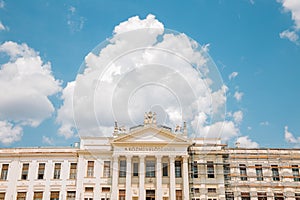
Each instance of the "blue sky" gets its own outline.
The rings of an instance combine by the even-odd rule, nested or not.
[[[210,1],[198,0],[186,2],[174,1],[81,1],[77,0],[67,1],[34,1],[0,0],[0,60],[2,75],[0,73],[0,98],[8,101],[0,101],[0,146],[5,147],[56,145],[69,145],[78,140],[76,136],[65,137],[57,133],[61,125],[57,122],[58,110],[63,105],[62,94],[68,83],[74,81],[79,69],[87,54],[93,50],[99,43],[112,36],[114,27],[134,16],[138,16],[141,20],[152,14],[167,28],[184,33],[202,45],[209,44],[209,53],[216,64],[225,84],[228,88],[226,106],[230,116],[239,111],[240,121],[235,124],[239,134],[231,138],[228,142],[231,146],[240,137],[240,143],[263,147],[291,147],[298,146],[300,142],[300,78],[300,39],[300,5],[297,0],[268,1],[244,0],[229,1],[217,0]],[[42,59],[41,67],[52,66],[49,72],[42,76],[42,80],[49,79],[44,88],[40,87],[35,88],[35,92],[43,91],[35,97],[27,100],[42,98],[37,103],[44,102],[48,110],[35,110],[35,106],[21,102],[18,91],[30,91],[33,86],[25,84],[19,85],[7,80],[7,74],[3,69],[9,63],[14,63],[17,59],[24,58]],[[16,116],[34,116],[32,122]],[[21,105],[29,105],[28,110],[22,110]],[[25,66],[29,65],[29,60],[25,59]],[[9,90],[4,90],[7,85]],[[50,90],[44,91],[45,87]]]

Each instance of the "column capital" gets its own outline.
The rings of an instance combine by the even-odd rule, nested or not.
[[[138,155],[139,159],[143,159],[144,160],[146,156],[147,155],[139,155],[139,157]]]
[[[188,160],[189,155],[188,157],[188,155],[184,155],[182,156],[183,162],[187,162]]]
[[[174,161],[176,156],[174,155],[169,155],[170,162],[171,160],[173,162]]]
[[[125,155],[127,160],[131,160],[133,156],[131,155]]]
[[[119,155],[114,155],[112,156],[113,160],[114,161],[118,161]]]
[[[155,156],[157,160],[161,160],[163,156],[161,155],[155,155]]]

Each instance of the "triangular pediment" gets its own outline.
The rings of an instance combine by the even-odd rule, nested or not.
[[[114,138],[113,142],[116,143],[172,143],[177,142],[175,143],[187,142],[187,138],[186,138],[181,134],[175,134],[168,130],[163,128],[161,128],[154,126],[145,126],[135,130],[134,130],[126,134],[120,135],[115,138]]]

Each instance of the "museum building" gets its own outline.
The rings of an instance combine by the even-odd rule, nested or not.
[[[229,148],[217,138],[188,138],[186,123],[181,127],[177,126],[174,130],[166,126],[157,125],[155,113],[150,112],[145,114],[143,125],[132,127],[127,131],[116,123],[112,137],[81,137],[80,142],[71,147],[4,148],[0,149],[0,200],[151,200],[261,200],[300,200],[300,177],[299,173],[300,161],[300,149],[251,148]]]

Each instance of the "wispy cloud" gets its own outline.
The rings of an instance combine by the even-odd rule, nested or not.
[[[0,31],[8,30],[7,27],[5,27],[3,23],[0,21]]]
[[[260,125],[263,126],[268,126],[269,124],[269,122],[268,121],[267,121],[260,122]]]
[[[2,0],[0,0],[0,9],[5,7],[5,2]]]
[[[280,36],[280,38],[284,39],[284,38],[289,40],[294,43],[299,44],[298,40],[299,38],[299,37],[296,32],[297,31],[292,31],[286,30],[284,31],[279,34]]]
[[[237,101],[241,101],[242,97],[243,97],[244,93],[237,91],[234,93],[234,97]]]
[[[45,144],[50,145],[54,145],[54,141],[53,138],[50,138],[46,136],[43,136],[42,138],[42,142]]]
[[[289,143],[299,145],[300,143],[300,137],[297,137],[297,138],[292,134],[294,133],[292,133],[288,130],[288,126],[285,126],[284,131],[284,133],[285,141]]]
[[[238,74],[238,72],[233,72],[228,76],[229,80],[230,80],[234,79]]]
[[[250,136],[241,136],[243,137],[239,137],[236,142],[236,145],[243,148],[258,148],[259,146],[260,145],[256,142],[252,141],[249,137]]]
[[[85,18],[79,15],[77,10],[76,7],[72,6],[71,5],[68,9],[67,20],[67,24],[71,32],[77,32],[81,31],[84,26],[84,24],[86,20]]]

